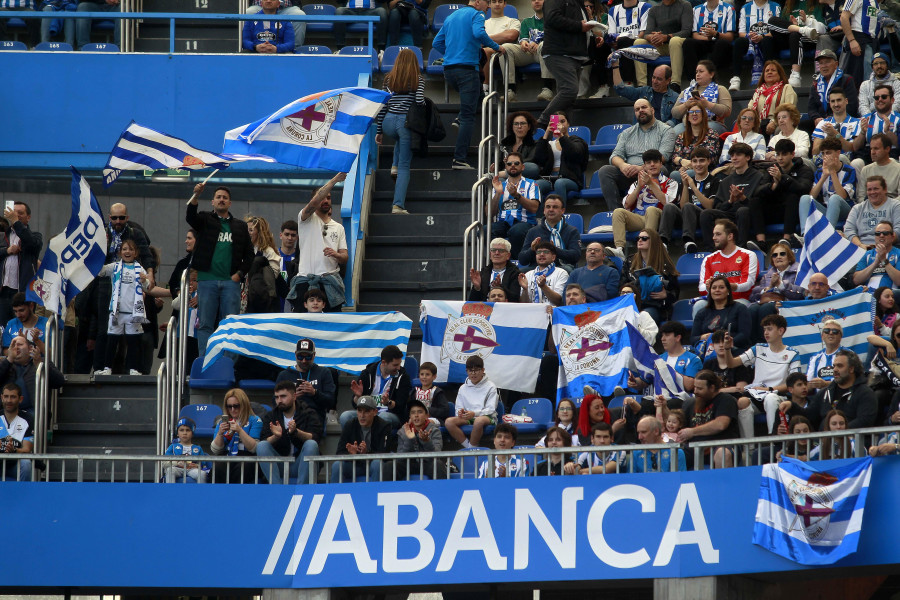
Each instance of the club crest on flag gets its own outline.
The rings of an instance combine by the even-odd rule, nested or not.
[[[41,299],[44,304],[50,299],[52,291],[51,286],[40,277],[36,277],[29,283],[29,289]]]
[[[578,375],[592,371],[606,359],[612,345],[609,335],[597,321],[601,315],[600,311],[589,310],[583,313],[576,315],[573,319],[578,328],[574,333],[567,330],[562,331],[560,345],[560,359],[567,372]]]
[[[186,155],[183,161],[183,167],[190,167],[194,166],[201,167],[207,164],[197,157],[189,155]]]
[[[821,539],[827,534],[830,518],[834,511],[834,500],[826,486],[833,484],[838,479],[825,473],[815,473],[805,482],[796,480],[789,483],[786,488],[791,503],[796,511],[796,516],[790,527],[793,531],[803,532],[807,539],[814,541]]]
[[[449,315],[441,349],[441,361],[449,360],[460,363],[464,363],[469,356],[478,356],[483,359],[490,355],[498,345],[496,332],[488,320],[493,312],[493,307],[484,303],[467,303],[462,306],[460,318]]]
[[[306,107],[299,111],[284,117],[280,120],[281,130],[298,144],[307,145],[313,145],[325,142],[330,128],[336,117],[342,96],[334,96],[325,99],[318,103]]]

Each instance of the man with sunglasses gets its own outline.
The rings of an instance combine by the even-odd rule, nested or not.
[[[876,242],[874,248],[868,250],[858,263],[853,278],[854,284],[868,286],[872,291],[884,286],[896,289],[900,288],[900,271],[897,267],[900,256],[900,251],[893,246],[896,238],[892,222],[884,220],[876,224],[874,232]]]
[[[336,404],[337,389],[333,375],[329,368],[321,366],[315,363],[316,349],[313,340],[304,337],[297,342],[295,356],[297,361],[296,366],[281,371],[276,378],[276,385],[284,381],[293,382],[296,386],[296,396],[298,401],[304,402],[316,411],[322,423],[326,423],[326,412],[335,408]]]
[[[507,238],[510,242],[512,255],[518,255],[521,250],[528,231],[537,224],[537,213],[540,207],[540,195],[536,181],[523,177],[524,163],[522,155],[517,152],[510,152],[505,159],[506,181],[501,181],[500,176],[494,176],[492,183],[494,190],[490,206],[490,214],[496,216],[491,225],[491,238]]]
[[[834,378],[833,360],[838,351],[845,348],[841,345],[843,332],[841,324],[832,318],[822,322],[821,336],[823,349],[811,357],[808,366],[806,376],[808,387],[818,390],[827,387]]]
[[[861,116],[858,132],[853,141],[854,156],[853,167],[861,169],[863,165],[859,161],[868,163],[871,158],[869,147],[873,135],[881,133],[885,134],[895,147],[897,143],[897,130],[900,125],[900,113],[893,112],[894,92],[892,85],[880,84],[874,89],[874,110]]]

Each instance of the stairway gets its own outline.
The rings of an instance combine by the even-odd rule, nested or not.
[[[240,48],[240,30],[238,21],[187,20],[177,20],[175,26],[175,53],[237,53]],[[145,7],[145,12],[193,13],[206,14],[227,13],[236,14],[240,12],[241,0],[155,0]],[[134,49],[138,52],[148,52],[169,53],[169,22],[165,20],[141,20]]]

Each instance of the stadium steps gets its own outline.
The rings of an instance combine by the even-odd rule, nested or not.
[[[177,20],[175,32],[175,50],[179,53],[234,53],[239,51],[239,27],[236,22],[200,20],[187,20]],[[240,13],[240,0],[196,0],[189,2],[182,0],[155,0],[144,12],[196,13],[201,14],[230,13]],[[169,21],[141,20],[134,49],[139,52],[156,52],[167,53],[169,49]]]

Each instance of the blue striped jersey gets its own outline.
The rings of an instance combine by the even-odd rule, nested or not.
[[[693,31],[698,32],[706,23],[711,22],[715,23],[717,31],[721,33],[731,32],[735,31],[735,16],[733,7],[720,1],[715,8],[711,9],[705,3],[695,7],[693,10]]]
[[[537,217],[536,213],[528,211],[514,199],[509,194],[507,187],[508,179],[503,185],[503,195],[500,202],[498,221],[506,221],[511,223],[518,222],[525,222],[537,225]],[[526,198],[536,200],[540,199],[538,188],[535,181],[522,177],[519,182],[518,189],[519,193]]]
[[[900,114],[893,112],[889,113],[887,122],[879,118],[876,111],[862,117],[868,120],[868,126],[866,132],[866,144],[870,142],[872,135],[889,131],[896,132],[900,123]]]
[[[842,187],[848,194],[847,200],[849,204],[853,204],[855,199],[855,191],[857,182],[856,171],[854,168],[848,165],[844,165],[838,176]],[[837,192],[831,176],[829,175],[824,182],[821,190],[820,199],[825,201]],[[815,176],[815,182],[818,182],[822,177],[822,169],[818,169]]]
[[[772,16],[780,16],[781,10],[781,6],[770,0],[761,6],[754,2],[749,2],[742,7],[740,12],[739,27],[739,34],[746,34],[751,30],[751,26],[757,23],[767,23]]]
[[[851,30],[866,33],[873,37],[877,37],[878,29],[878,22],[877,15],[879,8],[878,0],[846,0],[843,10],[852,13],[851,22]]]
[[[634,39],[638,39],[638,33],[646,30],[647,22],[647,14],[652,5],[648,2],[640,1],[633,7],[627,8],[621,4],[617,4],[610,9],[607,23],[609,28],[608,33],[613,34],[617,37],[622,37]]]
[[[848,115],[842,123],[838,124],[833,116],[826,117],[817,124],[812,134],[812,139],[824,139],[826,135],[822,126],[827,123],[832,124],[838,131],[841,137],[847,140],[851,140],[857,136],[859,132],[859,127],[860,119]]]

